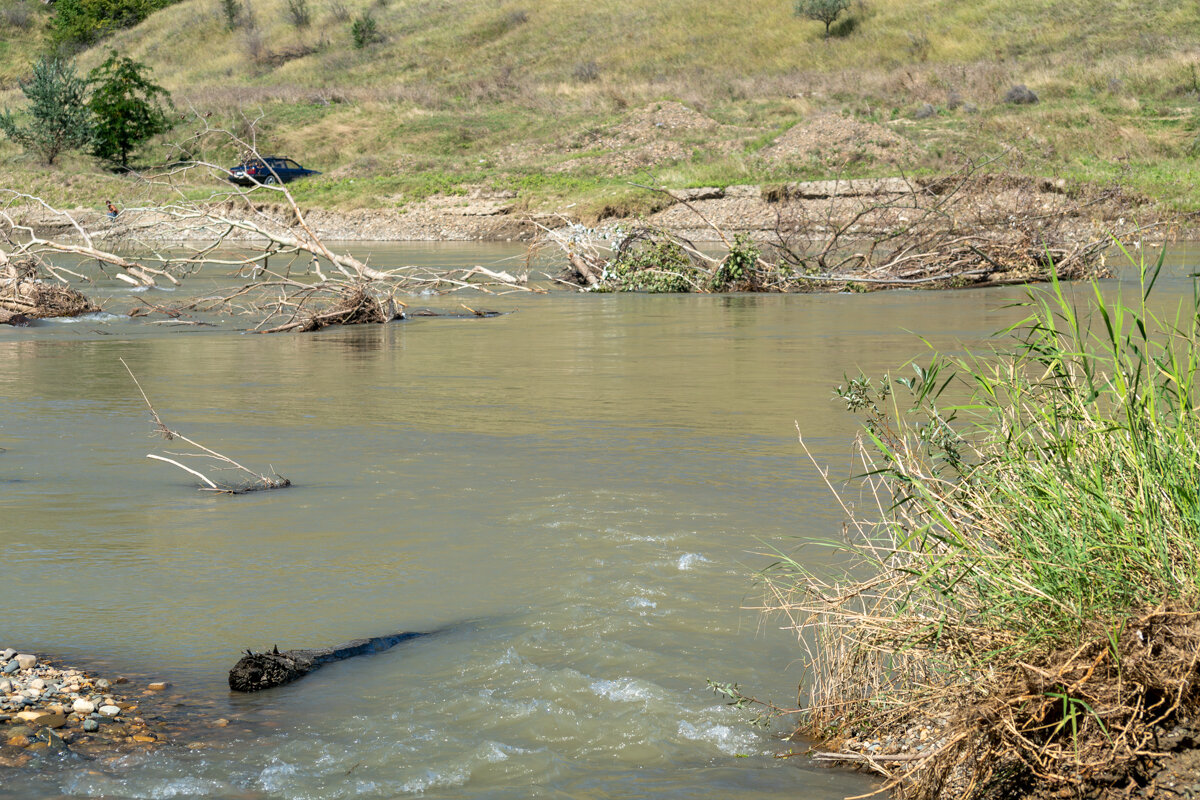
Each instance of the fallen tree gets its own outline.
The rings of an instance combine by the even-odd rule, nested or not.
[[[0,286],[0,310],[9,311],[12,321],[68,314],[67,294],[77,298],[78,314],[97,308],[68,284],[91,281],[90,269],[116,268],[112,276],[134,286],[153,287],[162,281],[177,285],[197,271],[221,269],[243,280],[233,286],[181,304],[164,305],[147,300],[132,314],[163,314],[175,320],[195,311],[253,318],[252,330],[267,333],[315,331],[330,325],[375,324],[403,318],[405,305],[398,295],[415,292],[440,294],[469,290],[492,294],[546,291],[528,283],[528,273],[516,275],[479,266],[467,269],[420,267],[376,268],[347,253],[334,252],[314,230],[287,187],[277,182],[259,183],[244,189],[227,183],[225,170],[215,163],[189,157],[215,140],[226,147],[234,146],[247,157],[257,157],[252,122],[249,141],[201,122],[201,129],[179,149],[190,156],[162,170],[138,175],[147,196],[172,198],[122,210],[116,219],[106,218],[99,227],[84,224],[77,215],[27,194],[4,189],[0,211],[0,278],[5,265],[21,265],[21,274]],[[197,183],[213,187],[206,197],[194,198]],[[73,270],[64,265],[64,256],[82,264]]]

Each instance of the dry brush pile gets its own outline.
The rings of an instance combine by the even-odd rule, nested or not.
[[[1092,220],[1115,201],[1110,191],[1076,198],[1053,184],[986,172],[990,164],[970,164],[938,180],[883,179],[815,182],[776,186],[763,193],[775,216],[769,235],[732,235],[705,214],[704,203],[662,190],[676,205],[670,216],[671,230],[645,223],[610,236],[578,226],[542,227],[544,241],[559,246],[569,262],[559,281],[593,291],[717,292],[722,291],[792,292],[831,291],[866,291],[888,288],[960,288],[1106,276],[1105,254],[1112,246],[1112,236]],[[725,255],[715,255],[676,232],[683,226],[707,230],[723,247]]]
[[[936,360],[910,378],[875,381],[860,376],[838,390],[848,408],[865,416],[860,452],[869,513],[845,505],[848,541],[832,543],[849,561],[837,578],[806,568],[801,557],[782,554],[764,574],[769,612],[783,615],[806,651],[800,731],[823,742],[822,758],[874,768],[903,797],[1094,796],[1149,787],[1182,726],[1195,734],[1199,710],[1200,609],[1200,426],[1196,414],[1200,345],[1200,301],[1184,304],[1173,321],[1156,317],[1147,300],[1163,261],[1143,273],[1143,291],[1133,301],[1105,299],[1097,287],[1087,308],[1078,308],[1058,290],[1030,293],[1031,316],[991,353]],[[935,730],[929,742],[906,741],[905,731]],[[877,745],[890,740],[905,744],[890,750]]]

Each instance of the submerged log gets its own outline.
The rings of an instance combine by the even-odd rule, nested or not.
[[[229,685],[232,690],[242,692],[254,692],[286,684],[303,677],[324,664],[356,656],[380,652],[403,642],[429,634],[425,632],[403,632],[392,635],[355,640],[337,647],[321,649],[299,649],[280,652],[276,645],[271,652],[255,653],[248,650],[229,672]]]

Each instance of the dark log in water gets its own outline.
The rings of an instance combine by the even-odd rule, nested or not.
[[[255,653],[248,650],[229,672],[229,686],[233,691],[252,692],[280,686],[298,679],[324,664],[356,656],[380,652],[403,642],[429,634],[421,632],[404,632],[391,635],[355,640],[334,648],[279,651],[277,646],[270,652]]]

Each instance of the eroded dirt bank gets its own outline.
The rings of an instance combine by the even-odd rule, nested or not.
[[[922,210],[939,203],[945,205],[950,223],[966,228],[1041,227],[1052,219],[1058,234],[1083,239],[1129,224],[1135,219],[1143,223],[1163,217],[1148,201],[1115,191],[1087,189],[1049,178],[998,176],[973,181],[969,187],[949,187],[935,179],[912,180],[901,178],[814,181],[783,184],[688,188],[660,194],[662,210],[643,218],[612,216],[599,219],[580,218],[567,211],[528,210],[518,194],[477,189],[466,195],[441,195],[397,208],[342,211],[302,207],[306,223],[325,240],[386,241],[532,241],[543,230],[574,224],[606,228],[647,224],[702,242],[745,232],[765,240],[806,230],[821,233],[851,222],[871,207],[890,212],[889,222],[904,222],[904,209]],[[209,238],[221,232],[218,226],[183,226],[157,209],[126,208],[114,221],[96,209],[78,208],[68,212],[99,238],[134,238],[156,241]],[[222,216],[267,217],[285,226],[295,224],[294,213],[282,203],[256,202],[252,199],[227,203],[217,209]],[[66,219],[41,209],[27,209],[17,217],[45,236],[71,236],[72,224]],[[847,233],[871,233],[869,218]],[[249,238],[249,234],[234,232],[229,238]],[[954,192],[952,204],[945,196]]]

